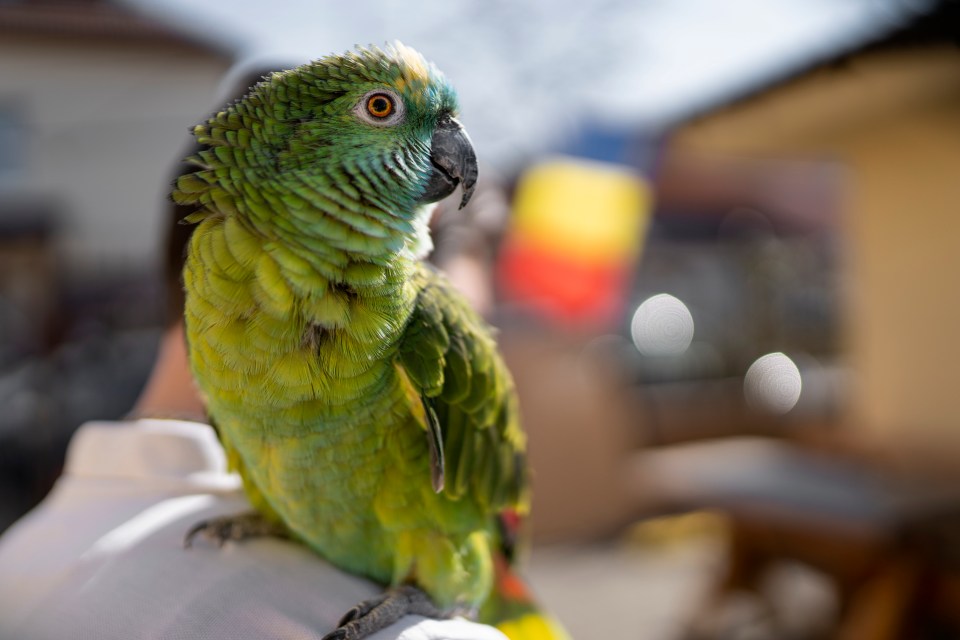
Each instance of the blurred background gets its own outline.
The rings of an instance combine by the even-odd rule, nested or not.
[[[254,70],[283,69],[352,45],[402,40],[433,60],[456,85],[485,180],[469,211],[439,211],[435,260],[500,330],[501,347],[516,378],[535,471],[533,583],[577,638],[960,638],[960,338],[960,3],[950,0],[685,0],[365,3],[362,8],[343,3],[157,0],[12,0],[0,6],[0,532],[40,500],[56,480],[71,433],[86,420],[120,418],[128,412],[147,378],[164,323],[163,246],[170,179],[190,143],[188,129],[225,101],[236,81]]]

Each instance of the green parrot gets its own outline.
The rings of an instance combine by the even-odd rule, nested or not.
[[[438,70],[415,51],[398,43],[384,49],[360,48],[267,77],[242,98],[193,129],[202,150],[190,159],[198,170],[178,179],[172,196],[177,203],[197,207],[185,222],[195,224],[184,271],[186,329],[192,369],[233,468],[239,472],[256,514],[202,523],[187,535],[203,531],[221,539],[279,532],[304,543],[336,566],[392,587],[383,597],[352,609],[328,639],[362,638],[407,613],[477,613],[480,620],[498,625],[512,640],[567,638],[557,622],[539,612],[511,567],[519,524],[530,504],[524,446],[512,380],[496,350],[491,331],[443,277],[419,261],[431,247],[427,227],[433,204],[462,186],[462,207],[470,198],[478,176],[474,149],[458,120],[456,94]]]

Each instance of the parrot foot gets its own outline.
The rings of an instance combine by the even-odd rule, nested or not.
[[[279,537],[289,537],[286,529],[280,525],[267,519],[258,512],[246,512],[239,514],[217,517],[202,521],[193,526],[185,535],[183,544],[185,548],[190,548],[195,537],[199,534],[216,542],[218,547],[222,547],[228,540],[239,541],[249,538],[270,536]]]
[[[379,596],[360,603],[348,611],[339,622],[338,628],[324,636],[321,640],[361,640],[392,624],[404,616],[410,614],[440,619],[447,617],[433,602],[427,594],[417,587],[410,585],[405,585],[391,589]]]

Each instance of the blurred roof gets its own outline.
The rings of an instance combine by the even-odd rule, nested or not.
[[[172,44],[194,48],[225,57],[232,57],[233,52],[214,39],[196,37],[163,22],[147,17],[125,5],[106,0],[23,0],[15,3],[0,3],[0,34],[52,36],[59,37],[67,36],[89,38]]]
[[[824,49],[795,65],[784,69],[763,81],[752,86],[744,87],[737,92],[719,97],[716,101],[702,104],[692,111],[677,114],[673,124],[678,125],[711,112],[728,107],[785,84],[817,68],[841,65],[852,57],[868,52],[935,44],[953,44],[960,47],[960,0],[933,0],[929,2],[918,2],[914,9],[890,14],[890,20],[877,22],[875,31],[867,31],[859,38],[837,41],[833,47]]]
[[[960,0],[940,0],[927,12],[916,16],[888,35],[867,46],[874,47],[883,47],[935,43],[950,42],[960,46]]]

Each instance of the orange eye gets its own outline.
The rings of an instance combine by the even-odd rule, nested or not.
[[[394,111],[395,106],[392,98],[385,94],[379,93],[370,96],[367,101],[366,106],[368,113],[375,118],[385,118],[391,115]]]

